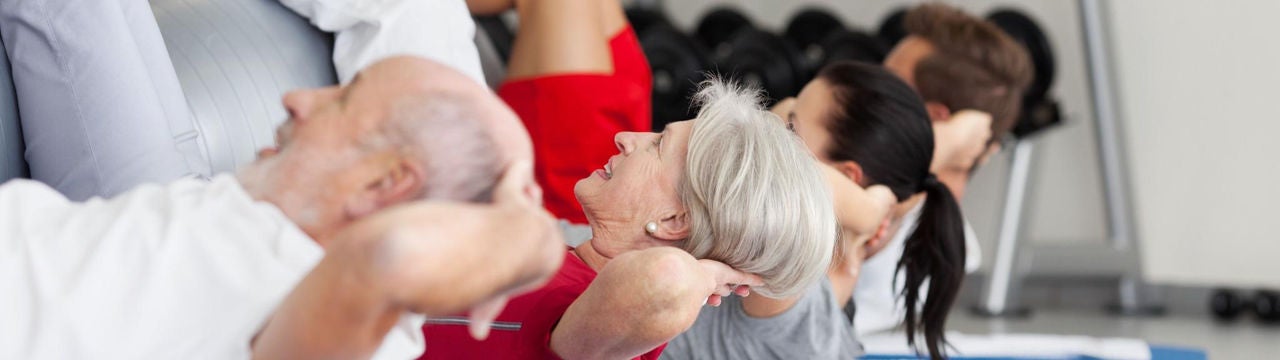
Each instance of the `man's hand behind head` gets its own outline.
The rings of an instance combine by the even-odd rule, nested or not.
[[[365,281],[376,283],[393,307],[431,315],[445,315],[463,312],[483,303],[533,289],[546,281],[560,267],[566,246],[551,216],[541,208],[528,163],[522,162],[510,167],[495,191],[493,204],[473,204],[436,201],[420,201],[385,210],[361,220],[344,230],[339,237],[341,246],[330,249],[331,256],[349,256],[355,270]]]
[[[988,113],[972,110],[963,110],[953,114],[948,120],[932,122],[935,135],[935,151],[932,172],[939,173],[950,171],[968,172],[974,167],[984,161],[989,154],[988,142],[992,139],[991,128],[992,116]]]

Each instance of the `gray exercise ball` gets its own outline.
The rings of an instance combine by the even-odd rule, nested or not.
[[[274,128],[288,118],[281,102],[281,96],[290,90],[328,86],[337,82],[332,62],[332,36],[313,27],[305,19],[273,0],[152,0],[151,5],[197,128],[201,135],[200,144],[214,173],[228,172],[253,161],[257,150],[274,144]]]

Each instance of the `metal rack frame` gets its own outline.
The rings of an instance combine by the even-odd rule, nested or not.
[[[1026,237],[1022,222],[1026,209],[1026,196],[1033,171],[1033,142],[1028,139],[1018,139],[1013,150],[993,269],[975,311],[992,316],[1018,316],[1028,312],[1016,302],[1024,275],[1018,268],[1032,265],[1028,257],[1035,258],[1038,269],[1071,269],[1081,263],[1107,264],[1090,271],[1097,275],[1119,275],[1118,303],[1111,308],[1120,314],[1137,315],[1160,314],[1162,310],[1160,306],[1152,304],[1146,294],[1138,234],[1133,218],[1129,178],[1118,120],[1118,112],[1102,0],[1078,0],[1085,47],[1099,158],[1102,175],[1108,232],[1105,246],[1038,246],[1020,249],[1019,239]],[[1050,256],[1037,257],[1040,252]]]

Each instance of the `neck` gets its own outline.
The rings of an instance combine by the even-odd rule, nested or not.
[[[598,272],[613,258],[610,256],[604,255],[595,248],[594,244],[597,240],[593,238],[576,247],[573,251],[579,258],[591,268],[597,272]]]
[[[315,207],[307,205],[306,201],[298,201],[300,197],[292,195],[285,191],[279,191],[283,187],[276,186],[261,165],[256,162],[237,174],[237,180],[245,191],[254,201],[268,203],[274,206],[309,237],[322,246],[326,245],[333,232],[324,229],[319,220],[320,214],[314,211]]]
[[[668,245],[662,241],[651,237],[646,234],[641,226],[628,223],[624,221],[612,221],[588,216],[588,220],[592,233],[592,238],[575,249],[575,254],[594,270],[599,271],[613,258],[628,251],[641,250],[664,245]]]
[[[770,318],[781,314],[793,307],[798,301],[802,295],[798,295],[786,298],[776,299],[758,295],[744,297],[741,302],[743,307],[743,311],[749,316],[756,318]],[[828,281],[824,278],[819,281]]]

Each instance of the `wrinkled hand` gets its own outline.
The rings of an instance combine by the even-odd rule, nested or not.
[[[941,172],[945,170],[954,170],[969,171],[988,149],[987,142],[992,137],[991,128],[993,119],[990,114],[974,110],[963,110],[953,114],[949,120],[932,122],[936,143],[934,156],[935,160],[932,168],[933,172]]]
[[[345,255],[356,268],[366,269],[360,279],[376,284],[395,308],[429,315],[446,315],[472,310],[474,319],[472,333],[479,337],[487,336],[488,326],[501,310],[507,298],[539,287],[558,269],[564,257],[565,245],[553,218],[540,206],[541,191],[533,183],[531,166],[526,162],[511,165],[495,189],[492,204],[461,203],[442,201],[418,201],[378,212],[347,227],[334,242],[344,247],[329,252],[331,256]]]
[[[708,280],[706,289],[709,294],[706,303],[713,306],[720,306],[723,297],[735,294],[742,296],[749,296],[751,287],[764,285],[763,279],[756,275],[740,271],[714,260],[703,259],[697,261]]]

